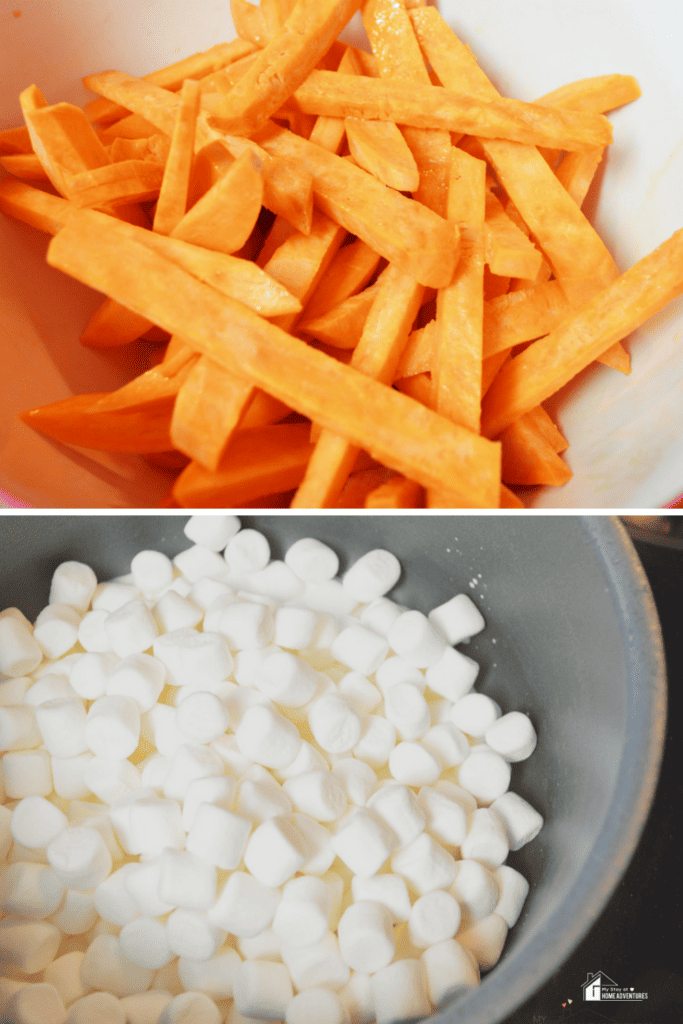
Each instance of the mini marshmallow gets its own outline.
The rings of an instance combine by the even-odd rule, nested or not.
[[[342,618],[352,613],[358,602],[343,586],[339,580],[331,579],[322,581],[306,583],[301,601],[310,608],[319,612]]]
[[[266,567],[270,559],[270,546],[266,537],[258,531],[248,528],[242,530],[230,539],[224,551],[224,557],[230,569],[236,573],[241,574],[256,572]]]
[[[533,726],[528,716],[520,712],[513,711],[501,716],[487,729],[484,735],[485,742],[494,750],[508,761],[513,762],[524,760],[532,754],[537,744],[537,737]]]
[[[456,862],[452,855],[431,836],[425,831],[409,845],[393,854],[391,861],[391,870],[403,876],[412,887],[421,895],[440,889],[447,889],[453,882],[456,872]]]
[[[396,847],[396,837],[379,816],[372,811],[364,808],[357,808],[348,818],[333,838],[332,845],[336,853],[352,872],[363,877],[369,877],[377,873]]]
[[[283,788],[297,810],[321,822],[334,821],[341,817],[347,806],[346,793],[340,780],[331,771],[314,771],[298,775],[283,784]]]
[[[19,704],[0,707],[0,751],[24,750],[30,748],[38,747],[42,742],[42,737],[36,721],[34,708],[27,704]]]
[[[291,879],[284,887],[282,898],[276,911],[272,926],[273,931],[280,942],[295,946],[309,945],[322,939],[328,933],[332,903],[332,894],[327,884],[319,878],[303,876]]]
[[[97,585],[97,579],[93,570],[86,564],[76,561],[66,561],[58,565],[52,577],[49,596],[49,604],[69,605],[82,614],[88,609]]]
[[[222,1015],[215,1003],[208,995],[200,992],[187,992],[175,996],[165,1007],[158,1020],[158,1024],[183,1024],[190,1021],[194,1024],[221,1024]]]
[[[458,594],[447,602],[433,609],[429,614],[430,620],[439,627],[451,645],[469,641],[470,638],[483,630],[485,626],[485,620],[471,599],[465,594]]]
[[[341,955],[337,938],[332,932],[328,932],[319,943],[298,947],[287,945],[282,947],[282,960],[289,971],[295,987],[299,991],[320,987],[328,988],[336,992],[349,982],[350,970]]]
[[[419,610],[410,610],[402,613],[395,621],[388,634],[388,642],[394,652],[408,662],[418,668],[424,669],[437,663],[442,657],[447,645],[445,637],[439,628]]]
[[[65,894],[65,887],[52,869],[46,865],[32,862],[18,862],[9,865],[0,877],[0,907],[7,914],[20,916],[30,920],[42,920],[57,910]]]
[[[360,742],[362,731],[361,720],[340,695],[335,693],[327,693],[313,701],[308,707],[308,723],[315,740],[322,749],[328,752],[342,754],[351,750]]]
[[[377,715],[369,715],[361,718],[361,734],[359,740],[353,748],[353,755],[357,758],[368,763],[374,769],[379,769],[386,765],[396,745],[396,731],[394,726],[384,717]]]
[[[475,988],[480,984],[479,968],[475,956],[455,939],[449,939],[430,946],[426,949],[421,958],[426,978],[428,994],[431,1002],[436,1008],[442,1008],[455,997]]]
[[[299,597],[302,593],[305,586],[299,578],[284,561],[273,560],[262,569],[244,575],[245,591],[281,602]]]
[[[227,730],[229,723],[228,713],[224,705],[216,695],[202,690],[188,695],[178,705],[176,718],[179,729],[190,741],[198,743],[208,743],[215,739]]]
[[[232,870],[238,867],[246,848],[252,825],[250,820],[227,809],[213,804],[201,803],[197,809],[186,843],[187,850],[195,855],[224,870]]]
[[[11,965],[27,975],[33,975],[45,969],[54,959],[60,945],[62,936],[58,928],[45,921],[27,921],[23,918],[9,916],[0,921],[0,962]]]
[[[430,730],[431,722],[428,704],[419,689],[408,682],[394,684],[385,692],[384,711],[386,718],[395,726],[398,737],[403,740],[419,740]]]
[[[224,607],[219,617],[216,629],[225,639],[231,651],[237,651],[247,649],[261,649],[269,645],[273,640],[275,629],[275,621],[272,610],[265,604],[258,602],[236,600]]]
[[[105,695],[110,674],[119,662],[118,657],[112,652],[89,652],[80,656],[73,666],[69,676],[69,682],[73,689],[83,700],[94,700]]]
[[[237,788],[237,782],[232,776],[218,775],[194,779],[188,786],[184,794],[182,817],[184,831],[189,832],[193,824],[199,806],[203,803],[209,803],[230,810],[232,809]]]
[[[498,817],[488,808],[479,808],[471,814],[468,824],[468,834],[461,844],[461,854],[463,858],[477,860],[486,866],[492,869],[499,866],[506,860],[509,850],[509,844],[503,827]]]
[[[144,968],[158,969],[168,963],[173,957],[173,953],[169,944],[164,924],[154,918],[138,917],[123,927],[119,935],[119,942],[122,953],[133,963]]]
[[[22,702],[35,708],[46,701],[56,699],[64,699],[75,698],[77,695],[66,676],[60,674],[48,672],[27,689]]]
[[[353,902],[344,912],[338,926],[338,934],[340,953],[347,964],[354,970],[366,969],[368,973],[373,973],[387,966],[393,960],[395,949],[392,914],[383,903],[369,901]]]
[[[161,851],[159,857],[160,875],[158,889],[158,894],[162,900],[187,909],[207,910],[215,903],[216,891],[216,868],[205,859],[197,856],[186,850],[166,848]]]
[[[125,1014],[127,1024],[157,1024],[162,1013],[174,997],[168,992],[150,990],[121,998],[120,1004]]]
[[[329,764],[320,752],[304,739],[296,756],[292,762],[284,767],[273,772],[278,781],[283,782],[287,779],[310,771],[329,770]]]
[[[183,628],[191,628],[199,626],[204,617],[204,610],[188,598],[178,594],[174,589],[169,589],[159,598],[154,607],[154,614],[161,632],[168,632]]]
[[[175,708],[165,704],[157,703],[141,716],[141,734],[143,738],[148,739],[162,756],[171,757],[187,742],[187,738],[178,727]]]
[[[436,781],[441,773],[441,763],[420,742],[404,740],[397,744],[391,752],[389,759],[389,769],[392,776],[398,781],[410,786],[430,785]]]
[[[493,909],[495,913],[503,919],[510,929],[517,923],[527,897],[530,887],[528,882],[521,873],[508,865],[504,864],[493,870],[493,875],[498,885],[499,891],[499,900]]]
[[[89,989],[83,985],[80,976],[80,967],[85,953],[80,950],[75,950],[59,957],[46,967],[43,976],[43,980],[46,984],[53,985],[59,993],[65,1006],[69,1006],[78,999],[86,995]]]
[[[0,706],[9,706],[22,703],[27,690],[33,685],[33,678],[26,676],[19,676],[10,678],[4,680],[0,680]]]
[[[286,1009],[293,997],[292,982],[287,968],[279,962],[252,960],[242,962],[236,973],[233,986],[233,996],[236,1009],[246,1017],[255,1017],[265,1020],[282,1021],[285,1017]]]
[[[302,659],[290,652],[276,649],[264,658],[256,675],[255,686],[273,702],[287,708],[296,708],[304,706],[315,696],[318,686],[318,674]]]
[[[310,609],[292,606],[281,606],[275,613],[274,643],[284,648],[295,650],[301,650],[309,647],[314,641],[318,625],[318,614]]]
[[[96,756],[109,760],[127,759],[137,748],[140,736],[140,709],[132,697],[113,695],[99,698],[91,704],[87,714],[84,729],[84,736],[87,746]]]
[[[441,658],[435,663],[427,668],[425,674],[427,684],[432,691],[441,695],[454,703],[471,691],[479,673],[479,664],[453,647],[445,647]]]
[[[369,901],[382,904],[388,909],[395,923],[404,922],[408,920],[411,910],[410,898],[405,881],[400,875],[389,873],[383,873],[368,878],[364,878],[358,875],[354,875],[351,880],[352,893],[354,901]]]
[[[192,743],[183,743],[172,756],[170,768],[165,781],[163,790],[164,796],[179,801],[183,801],[189,785],[196,779],[222,775],[224,771],[224,763],[216,752],[204,745]]]
[[[6,795],[8,799],[21,799],[31,795],[49,796],[53,788],[51,772],[50,755],[44,750],[10,750],[2,757],[2,765]]]
[[[40,1024],[44,1021],[54,1021],[61,1024],[67,1020],[64,1002],[58,991],[53,985],[40,982],[26,985],[16,990],[3,1005],[3,1021],[7,1024]]]
[[[368,678],[359,672],[353,671],[344,675],[338,685],[338,691],[357,714],[361,716],[370,714],[376,709],[381,700],[381,693]]]
[[[342,629],[331,645],[331,652],[336,659],[351,669],[359,672],[364,675],[371,675],[377,670],[389,652],[389,643],[386,638],[359,624],[354,624]]]
[[[259,959],[281,961],[281,944],[271,927],[264,930],[252,938],[242,937],[237,940],[237,948],[243,960]]]
[[[176,555],[173,561],[176,568],[191,585],[204,577],[214,578],[220,581],[225,580],[228,574],[228,568],[224,560],[219,553],[203,545],[195,545]]]
[[[84,763],[82,771],[83,782],[91,793],[104,803],[111,804],[140,788],[141,784],[141,777],[139,769],[126,759],[110,760],[95,756]]]
[[[328,989],[322,988],[312,988],[299,993],[288,1003],[285,1018],[286,1024],[347,1024],[348,1019],[345,1007],[338,995]]]
[[[494,800],[490,806],[491,813],[502,824],[511,850],[516,851],[536,837],[543,825],[543,817],[525,799],[513,792],[505,792]]]
[[[284,768],[293,761],[299,751],[302,741],[296,726],[283,716],[268,707],[256,705],[246,711],[235,731],[238,747],[241,752],[252,760],[269,768]]]
[[[86,652],[101,653],[111,652],[112,648],[111,641],[106,629],[106,622],[110,613],[104,609],[97,609],[85,613],[79,623],[77,639]]]
[[[183,628],[163,635],[157,638],[153,645],[154,656],[160,659],[166,667],[170,684],[180,686],[188,683],[199,688],[205,683],[209,684],[227,679],[233,669],[233,660],[225,639],[216,633],[210,632],[200,633],[191,628]]]
[[[12,836],[16,842],[31,848],[46,847],[68,824],[68,820],[65,814],[51,802],[39,796],[31,796],[19,801],[12,811],[10,827]]]
[[[448,846],[459,846],[465,838],[467,831],[467,809],[463,804],[436,789],[431,786],[422,786],[418,794],[418,801],[427,819],[426,828],[438,841]]]
[[[216,755],[226,769],[238,779],[255,763],[251,759],[242,753],[239,748],[235,734],[224,734],[212,742],[209,747],[210,751]]]
[[[238,517],[233,515],[192,515],[184,526],[184,533],[194,544],[200,544],[214,551],[222,551],[231,540],[240,530],[241,523]]]
[[[498,798],[508,791],[511,776],[510,765],[500,755],[483,745],[480,749],[475,747],[458,768],[458,778],[459,784],[474,796],[480,806],[489,806]]]
[[[70,650],[78,640],[78,630],[81,617],[77,611],[68,605],[52,604],[45,607],[39,614],[35,621],[33,632],[33,638],[37,643],[45,656],[53,659],[60,658]]]
[[[446,768],[461,764],[470,753],[469,743],[464,733],[449,721],[432,726],[421,739],[422,745],[434,755],[442,764]]]
[[[122,606],[110,614],[105,623],[105,627],[111,643],[111,648],[121,659],[130,655],[144,652],[150,649],[159,635],[159,630],[153,614],[143,599],[135,599]]]
[[[153,856],[166,847],[181,848],[185,843],[185,833],[182,826],[182,812],[180,804],[177,800],[154,796],[145,796],[131,801],[128,812],[128,853]]]
[[[52,756],[64,758],[75,757],[88,749],[89,744],[86,735],[86,710],[81,699],[74,695],[74,699],[51,699],[40,704],[35,711],[37,724],[43,738],[44,746]]]
[[[157,701],[162,691],[166,678],[166,668],[158,659],[143,653],[128,656],[119,661],[108,676],[106,687],[106,696],[123,696],[131,698],[136,702],[141,713],[150,710]]]
[[[154,974],[150,992],[154,992],[159,991],[168,996],[168,1002],[172,998],[183,993],[183,987],[179,979],[177,967],[178,959],[174,959],[168,964],[158,970]],[[152,1021],[152,1024],[158,1024],[158,1017]]]
[[[301,538],[292,544],[288,549],[285,555],[285,562],[300,579],[307,583],[318,583],[331,580],[336,576],[339,566],[339,557],[329,546],[314,538]]]
[[[332,833],[324,826],[307,815],[295,812],[293,819],[295,825],[303,835],[306,843],[308,858],[302,868],[303,872],[310,875],[323,875],[328,871],[334,860],[336,855],[332,845]]]
[[[111,581],[104,583],[98,584],[93,596],[91,604],[94,610],[103,610],[109,612],[115,611],[131,601],[141,598],[141,593],[138,588],[129,583]]]
[[[205,612],[203,623],[203,632],[218,633],[221,619],[225,610],[236,604],[239,600],[230,588],[225,587],[224,591],[215,597],[208,606]]]
[[[338,777],[344,788],[348,802],[360,806],[365,806],[377,787],[377,777],[371,766],[355,757],[347,757],[336,761],[332,768],[332,773]]]
[[[153,976],[152,969],[141,967],[131,962],[123,953],[117,936],[109,934],[102,934],[93,939],[86,951],[81,966],[81,978],[84,983],[95,989],[104,990],[119,997],[144,991],[150,987]]]
[[[475,739],[483,739],[485,733],[501,714],[501,710],[498,704],[485,694],[479,693],[469,693],[453,704],[450,717],[452,723],[463,732]]]
[[[454,937],[460,925],[461,915],[459,904],[455,898],[444,890],[436,890],[418,898],[412,907],[408,923],[408,933],[412,944],[418,948],[426,948],[431,945]]]
[[[289,816],[292,812],[292,803],[289,797],[273,779],[258,779],[244,778],[240,785],[236,808],[241,814],[255,822],[261,822],[279,815]]]
[[[250,874],[237,870],[231,873],[216,902],[208,912],[209,920],[232,935],[244,938],[251,938],[260,934],[272,923],[281,894],[276,890],[264,884]]]
[[[134,585],[145,595],[153,595],[166,589],[173,581],[173,565],[170,559],[164,553],[153,550],[142,550],[133,557],[131,564],[131,574]]]
[[[96,922],[98,914],[94,901],[93,893],[70,889],[66,889],[62,903],[55,913],[51,915],[50,922],[67,935],[80,935],[90,930]]]
[[[259,690],[249,686],[242,686],[228,681],[221,686],[221,691],[218,695],[223,702],[227,710],[231,728],[236,730],[240,724],[246,712],[252,707],[257,705],[270,708],[275,711],[273,703],[266,695]],[[220,741],[222,737],[218,737],[214,742]]]
[[[109,992],[99,991],[90,993],[76,1000],[69,1006],[67,1015],[64,1024],[91,1024],[94,1020],[99,1024],[125,1024],[126,1019],[124,1010],[119,999]]]
[[[22,621],[11,615],[0,617],[0,673],[6,676],[19,677],[34,671],[41,662],[43,654],[41,648],[32,634],[31,628]]]
[[[200,962],[183,957],[178,960],[178,972],[180,980],[187,991],[201,992],[216,1000],[232,998],[235,976],[241,962],[240,958],[234,949],[226,947],[221,949],[206,961]]]
[[[50,864],[58,878],[68,887],[79,890],[93,889],[108,876],[112,867],[112,857],[100,833],[93,828],[75,826],[63,829],[47,847],[47,856]]]
[[[342,577],[342,583],[346,591],[354,597],[358,602],[367,603],[383,596],[395,586],[401,574],[401,566],[395,555],[383,549],[376,549],[368,552],[355,561]]]
[[[345,986],[340,990],[339,995],[348,1017],[353,1024],[373,1024],[375,1017],[371,983],[371,977],[368,973],[352,972],[349,980]]]
[[[0,806],[0,860],[4,861],[12,845],[13,838],[11,830],[11,823],[13,811],[2,803]]]
[[[124,865],[131,870],[126,871],[122,879],[124,888],[132,900],[134,907],[141,916],[148,917],[161,917],[168,914],[177,907],[174,901],[163,900],[159,894],[161,875],[161,856],[156,856],[145,861]],[[132,913],[128,920],[133,920],[136,915]],[[108,878],[102,886],[107,886],[110,880]]]
[[[405,609],[386,597],[378,597],[363,606],[359,615],[361,623],[380,635],[387,637],[392,626]]]
[[[505,921],[495,912],[482,919],[476,921],[466,929],[462,929],[458,934],[458,942],[473,953],[482,969],[489,969],[498,962],[507,936],[508,927]]]
[[[263,884],[273,888],[279,887],[301,869],[308,856],[308,850],[304,836],[294,824],[285,817],[277,816],[261,823],[254,831],[249,839],[244,852],[244,863],[248,871]]]
[[[222,596],[230,596],[234,601],[234,593],[227,583],[207,577],[202,577],[191,585],[190,589],[187,595],[192,602],[206,612],[213,602],[218,598]]]
[[[216,953],[226,938],[226,932],[210,920],[205,912],[182,908],[178,908],[171,913],[166,922],[166,937],[173,954],[200,961],[206,960]]]
[[[374,974],[371,981],[376,1020],[377,1024],[395,1024],[400,1021],[412,1021],[428,1016],[432,1009],[427,992],[425,973],[420,960],[410,958],[397,961]]]
[[[426,685],[425,673],[398,655],[392,655],[383,661],[375,673],[375,682],[384,695],[389,687],[397,683],[410,683],[424,693]]]

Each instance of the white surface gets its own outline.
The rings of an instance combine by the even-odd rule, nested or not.
[[[636,75],[644,97],[612,115],[615,134],[598,193],[589,195],[586,208],[624,270],[683,226],[683,88],[679,42],[683,34],[683,5],[673,0],[543,0],[441,0],[440,9],[505,94],[531,100],[573,79],[614,72]],[[0,336],[7,399],[0,439],[0,488],[26,503],[42,507],[114,507],[155,505],[167,487],[168,477],[138,459],[54,447],[16,421],[15,412],[79,392],[111,389],[134,367],[136,350],[102,354],[78,350],[77,336],[100,298],[43,265],[46,239],[37,232],[3,218],[0,222]],[[536,504],[546,507],[632,508],[664,505],[683,491],[683,360],[680,356],[683,300],[679,300],[627,342],[634,360],[630,379],[604,367],[586,372],[568,386],[557,404],[559,422],[572,444],[567,458],[576,475],[566,487],[543,491]],[[115,67],[138,76],[233,35],[228,3],[211,0],[155,0],[42,3],[38,0],[0,0],[0,37],[3,41],[3,74],[0,83],[0,127],[20,124],[17,93],[34,81],[53,102],[87,100],[78,78],[89,72]],[[51,472],[36,470],[41,457]],[[352,27],[344,37],[359,41]]]

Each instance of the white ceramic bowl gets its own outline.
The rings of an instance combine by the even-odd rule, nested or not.
[[[574,0],[441,0],[440,10],[476,54],[503,94],[530,101],[573,79],[615,72],[636,75],[644,92],[641,100],[612,114],[616,138],[585,208],[624,270],[683,226],[683,83],[679,42],[683,35],[683,6],[675,0]],[[136,369],[137,348],[99,353],[79,348],[78,335],[101,297],[45,266],[46,236],[2,216],[0,220],[0,316],[4,401],[0,454],[0,490],[20,503],[41,507],[154,507],[166,490],[170,478],[138,458],[67,449],[47,442],[16,419],[16,412],[78,393],[111,390]],[[544,490],[533,499],[539,507],[643,508],[665,506],[683,492],[683,300],[679,299],[628,340],[634,366],[629,378],[607,368],[591,368],[569,384],[552,405],[572,446],[566,456],[575,476],[565,487]],[[42,3],[37,0],[0,0],[3,75],[0,81],[0,128],[20,124],[18,92],[34,82],[51,101],[83,102],[92,97],[80,85],[82,74],[113,67],[139,76],[234,35],[228,1],[207,0],[103,0]],[[357,18],[344,34],[349,41],[360,42]]]

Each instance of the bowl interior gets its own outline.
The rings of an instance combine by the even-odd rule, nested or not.
[[[627,864],[648,810],[656,779],[664,730],[664,670],[654,604],[626,533],[617,521],[574,517],[460,517],[244,516],[242,525],[260,528],[271,542],[273,557],[280,557],[297,537],[314,536],[330,544],[342,557],[342,570],[371,547],[386,547],[398,555],[404,572],[392,596],[403,604],[427,611],[459,592],[470,594],[486,618],[487,628],[462,649],[482,665],[476,687],[498,701],[503,710],[529,713],[540,739],[532,759],[513,766],[511,787],[540,811],[547,821],[538,838],[508,859],[532,884],[522,917],[509,936],[502,961],[467,1002],[468,1024],[494,1024],[532,993],[570,953],[600,911]],[[34,617],[47,600],[50,577],[59,561],[72,558],[89,562],[102,580],[128,571],[132,555],[148,546],[173,555],[188,546],[182,516],[30,517],[0,519],[0,540],[4,569],[0,590],[0,608],[12,603]],[[438,1019],[456,1020],[451,1009]]]
[[[439,9],[467,43],[504,94],[530,101],[565,83],[583,77],[617,72],[636,75],[644,92],[641,100],[612,114],[616,139],[586,203],[586,210],[609,245],[620,268],[627,268],[683,226],[683,205],[679,184],[683,170],[683,93],[677,41],[683,31],[683,6],[657,0],[644,6],[639,0],[509,0],[503,5],[480,0],[440,0]],[[0,338],[4,339],[5,421],[0,452],[0,489],[7,500],[39,507],[155,507],[169,486],[169,475],[141,459],[70,449],[43,439],[16,419],[17,412],[79,393],[113,389],[144,366],[147,353],[141,344],[105,353],[85,351],[77,338],[101,297],[44,265],[46,236],[4,217],[0,219]],[[672,501],[683,489],[683,404],[680,399],[683,370],[679,339],[683,321],[683,300],[678,300],[628,341],[634,362],[630,378],[603,367],[589,369],[571,382],[552,404],[571,445],[567,458],[575,476],[565,487],[544,489],[529,498],[538,506],[575,508],[660,507]],[[228,5],[195,0],[190,18],[182,0],[139,0],[134,4],[103,0],[95,4],[25,2],[15,18],[8,0],[0,5],[5,42],[4,73],[0,88],[0,128],[21,124],[17,95],[34,81],[53,103],[62,100],[81,103],[92,96],[79,84],[82,74],[115,67],[137,76],[234,36]],[[357,17],[344,36],[357,44],[362,36]]]

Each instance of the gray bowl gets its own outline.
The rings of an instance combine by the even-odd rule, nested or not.
[[[297,537],[314,536],[330,544],[341,556],[343,568],[371,547],[386,547],[399,555],[404,572],[392,596],[404,604],[425,611],[463,590],[481,607],[488,628],[463,649],[482,664],[477,688],[493,697],[504,709],[528,712],[536,726],[540,740],[532,759],[514,766],[511,787],[541,811],[547,821],[539,836],[507,861],[530,880],[531,890],[519,923],[511,931],[500,963],[484,978],[480,989],[431,1018],[436,1023],[495,1024],[530,997],[570,955],[602,910],[630,860],[647,816],[657,780],[665,730],[667,685],[658,619],[647,581],[624,527],[614,518],[569,516],[318,515],[242,516],[243,524],[261,529],[270,540],[274,557],[280,557]],[[186,515],[3,517],[0,521],[3,572],[0,584],[0,607],[15,604],[32,618],[46,604],[51,573],[60,561],[71,558],[89,562],[102,580],[128,571],[131,558],[141,548],[156,548],[172,555],[189,545],[183,533]]]

